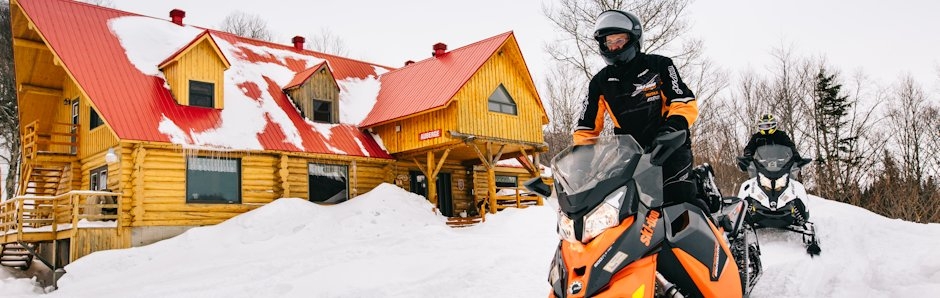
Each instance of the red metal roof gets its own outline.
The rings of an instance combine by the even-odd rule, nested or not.
[[[513,34],[511,31],[459,48],[455,49],[437,57],[433,57],[384,74],[380,77],[382,87],[376,100],[376,104],[359,126],[366,128],[421,112],[446,106],[457,92],[499,48]]]
[[[145,74],[133,65],[118,38],[109,28],[108,21],[121,17],[140,15],[68,0],[17,0],[20,6],[65,67],[85,92],[102,117],[120,139],[161,142],[171,142],[170,136],[161,132],[159,128],[164,119],[171,121],[191,140],[200,133],[208,133],[220,128],[223,110],[184,106],[176,103],[162,78]],[[263,129],[256,134],[263,150],[295,151],[317,153],[391,158],[370,135],[361,131],[355,125],[337,125],[330,128],[328,133],[320,133],[313,124],[301,117],[280,87],[268,75],[263,74],[253,77],[245,74],[246,81],[234,83],[244,94],[260,102],[270,96],[288,119],[271,119],[282,114],[264,113]],[[274,51],[286,51],[327,60],[337,80],[377,76],[376,69],[387,70],[392,68],[310,51],[299,51],[290,46],[249,39],[218,31],[208,30],[212,37],[225,41],[243,49],[244,57],[225,57],[232,65],[264,63],[280,65],[296,73],[308,69],[306,62],[293,59],[281,59],[255,52],[259,48]],[[301,148],[289,139],[281,125],[293,124],[299,136]],[[234,107],[225,106],[228,112],[236,111]],[[258,47],[252,50],[248,46]]]
[[[283,87],[283,89],[291,89],[299,86],[306,82],[308,78],[309,78],[320,68],[328,62],[324,61],[312,67],[298,73],[295,76],[288,84]]]

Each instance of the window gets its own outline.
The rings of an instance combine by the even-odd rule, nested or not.
[[[240,183],[240,159],[196,157],[187,157],[186,188],[186,203],[240,203],[241,186]]]
[[[489,111],[506,114],[515,115],[517,114],[517,110],[515,102],[506,90],[504,86],[501,83],[494,92],[490,96],[488,100],[488,105]]]
[[[104,124],[103,120],[102,120],[98,114],[94,109],[94,108],[89,107],[89,115],[90,113],[89,122],[89,130],[96,128]]]
[[[107,165],[97,168],[90,171],[90,190],[99,191],[107,189],[108,171]]]
[[[191,106],[197,106],[210,108],[214,108],[214,84],[212,83],[202,82],[190,80],[189,91],[189,102]]]
[[[500,187],[515,188],[518,186],[517,181],[517,177],[515,176],[508,176],[496,175],[495,178],[496,182],[495,180],[496,187]]]
[[[313,121],[318,122],[328,123],[332,123],[332,115],[331,102],[327,101],[317,100],[313,100]]]
[[[71,99],[71,122],[72,126],[70,128],[70,154],[77,154],[78,132],[78,127],[80,123],[79,112],[80,110],[79,105],[80,103],[79,98]]]
[[[308,184],[310,201],[321,203],[339,203],[348,200],[348,170],[346,165],[331,165],[310,163],[308,166]]]

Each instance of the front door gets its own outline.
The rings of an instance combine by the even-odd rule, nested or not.
[[[438,208],[443,216],[453,216],[453,202],[451,181],[451,177],[450,173],[439,173],[437,179],[436,185],[438,198]],[[410,188],[413,193],[427,197],[428,191],[427,180],[423,173],[419,171],[410,171]]]

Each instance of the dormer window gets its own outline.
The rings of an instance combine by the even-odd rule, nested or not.
[[[332,118],[332,106],[331,102],[327,101],[313,99],[313,121],[317,122],[328,123],[333,123]]]
[[[223,110],[224,106],[225,71],[232,66],[223,54],[209,31],[205,31],[188,44],[159,64],[158,68],[162,71],[166,78],[166,83],[173,97],[179,105]]]
[[[214,108],[214,103],[215,85],[216,84],[191,80],[189,82],[189,100],[191,106],[197,106],[201,107]]]
[[[517,109],[516,105],[514,101],[505,88],[501,83],[496,89],[490,96],[488,100],[488,105],[489,111],[506,114],[513,115],[517,115]]]
[[[322,123],[334,124],[339,122],[339,95],[340,89],[335,80],[328,64],[324,61],[296,74],[294,78],[283,88],[284,91],[293,102],[303,117],[313,122]]]

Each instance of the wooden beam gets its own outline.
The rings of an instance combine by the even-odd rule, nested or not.
[[[493,156],[492,164],[495,166],[498,161],[499,161],[504,149],[505,149],[506,144],[502,144],[494,157]]]
[[[54,88],[44,87],[26,84],[19,84],[18,91],[21,93],[52,96],[59,97],[63,97],[63,90]]]
[[[434,169],[432,175],[436,177],[441,169],[442,169],[444,163],[451,149],[447,149],[444,153]]]
[[[289,156],[282,154],[280,156],[278,175],[281,182],[282,194],[281,192],[280,197],[291,197],[290,189],[289,174]]]
[[[34,49],[45,50],[49,50],[45,43],[41,41],[36,41],[27,39],[19,38],[14,38],[13,43],[14,47],[18,47]]]
[[[521,155],[517,156],[516,155],[516,160],[519,161],[523,168],[527,170],[530,174],[534,175],[538,172],[537,168],[534,168],[533,163],[528,159],[528,155],[524,148],[520,148]]]
[[[437,201],[437,193],[436,183],[437,177],[433,175],[426,175],[426,181],[428,181],[427,193],[427,197],[430,201],[434,207],[435,212],[436,211]],[[434,155],[433,151],[427,151],[427,170],[433,174],[434,160]]]
[[[412,158],[412,159],[421,172],[426,176],[430,175],[429,174],[428,170],[423,166],[420,164],[416,158]]]
[[[474,150],[478,155],[485,168],[490,169],[488,168],[492,168],[492,166],[489,161],[489,157],[485,155],[481,151],[475,143],[469,143],[469,144]]]

